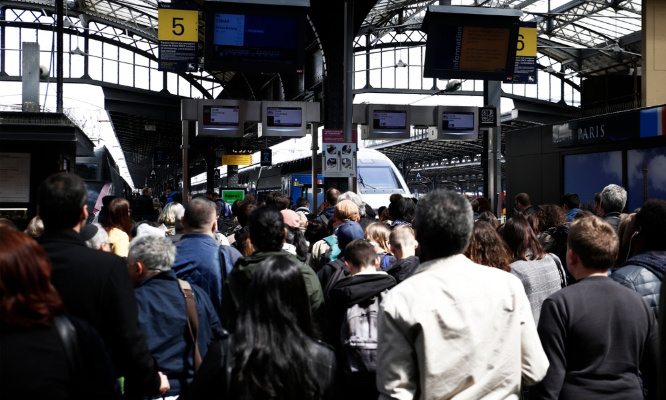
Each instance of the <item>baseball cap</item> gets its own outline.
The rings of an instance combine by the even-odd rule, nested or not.
[[[346,221],[339,225],[335,233],[338,239],[338,245],[340,249],[343,249],[347,244],[356,239],[364,239],[364,233],[363,229],[359,223],[352,221]]]

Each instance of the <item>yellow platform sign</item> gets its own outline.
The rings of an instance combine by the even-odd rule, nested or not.
[[[222,165],[252,165],[252,155],[222,155]]]
[[[198,33],[198,11],[192,10],[158,8],[158,40],[163,41],[198,42],[199,38]]]

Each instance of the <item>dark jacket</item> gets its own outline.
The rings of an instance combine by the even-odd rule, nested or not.
[[[242,302],[246,294],[256,268],[259,264],[271,256],[278,255],[287,257],[299,266],[304,277],[307,291],[313,316],[317,321],[320,316],[320,310],[324,303],[324,299],[321,287],[314,270],[302,260],[296,256],[286,252],[279,251],[277,252],[257,252],[247,257],[243,257],[239,258],[224,284],[222,307],[223,326],[231,331],[234,331],[237,316]]]
[[[341,279],[350,275],[350,273],[342,258],[339,258],[324,265],[317,273],[317,277],[321,285],[325,301],[329,300],[330,291],[335,284]]]
[[[330,206],[332,207],[327,207],[319,214],[319,218],[324,222],[330,227],[332,225],[328,222],[332,220],[334,214],[335,208],[335,206]]]
[[[397,260],[389,266],[389,268],[385,271],[395,279],[398,284],[414,274],[416,270],[420,264],[420,259],[416,256],[410,256],[403,259]]]
[[[85,400],[89,399],[112,400],[122,399],[115,371],[100,335],[86,321],[70,316],[61,316],[70,320],[74,328],[80,363],[73,365],[69,362],[62,340],[55,327],[36,326],[28,327],[3,325],[0,329],[0,374],[1,378],[0,397],[4,400],[41,399],[58,400]],[[69,371],[74,371],[74,377]]]
[[[221,309],[223,279],[219,256],[219,243],[209,235],[201,233],[189,233],[182,236],[181,240],[175,243],[177,251],[174,263],[172,269],[178,277],[202,288],[209,295],[213,305],[217,311]],[[228,254],[232,257],[231,264],[232,266],[241,255],[236,249],[227,245]]]
[[[149,276],[140,281],[135,290],[139,312],[139,324],[146,337],[151,354],[157,359],[161,372],[169,377],[170,389],[165,396],[176,396],[190,384],[194,375],[193,346],[187,323],[186,303],[178,283],[178,279],[173,271],[166,271],[155,275]],[[191,285],[196,305],[198,320],[198,346],[201,356],[205,357],[210,342],[223,334],[220,321],[207,293],[197,285]]]
[[[119,375],[125,377],[125,392],[129,397],[141,395],[156,395],[159,391],[160,381],[157,364],[149,352],[145,337],[138,326],[137,304],[128,270],[124,260],[116,255],[88,248],[77,232],[71,229],[61,231],[44,233],[38,241],[49,257],[53,265],[51,281],[62,297],[69,313],[85,320],[98,330],[111,352],[116,371]]]
[[[611,274],[611,278],[624,286],[637,292],[652,309],[657,317],[659,316],[659,309],[660,291],[663,277],[666,272],[666,251],[649,251],[632,257]]]

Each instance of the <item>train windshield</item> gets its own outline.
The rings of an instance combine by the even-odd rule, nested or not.
[[[374,167],[364,167],[358,166],[358,184],[362,191],[370,189],[373,190],[392,190],[401,189],[399,182],[392,169],[388,166]]]

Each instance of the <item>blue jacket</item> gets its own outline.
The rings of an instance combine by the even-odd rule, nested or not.
[[[150,353],[156,358],[161,372],[168,376],[171,387],[166,396],[176,396],[191,383],[194,375],[192,343],[187,325],[186,303],[178,283],[176,275],[173,271],[167,271],[144,278],[135,289],[135,294],[138,306],[140,328],[145,333]],[[198,345],[202,358],[206,355],[209,343],[218,336],[224,334],[216,311],[204,290],[195,285],[191,285],[195,297],[198,319]]]
[[[177,252],[172,269],[178,277],[200,287],[208,294],[215,309],[219,313],[221,304],[223,279],[220,265],[219,252],[220,245],[211,236],[201,233],[189,233],[182,236],[181,240],[175,243]],[[231,271],[231,267],[241,255],[236,249],[226,246],[227,253],[232,257],[226,275]]]

